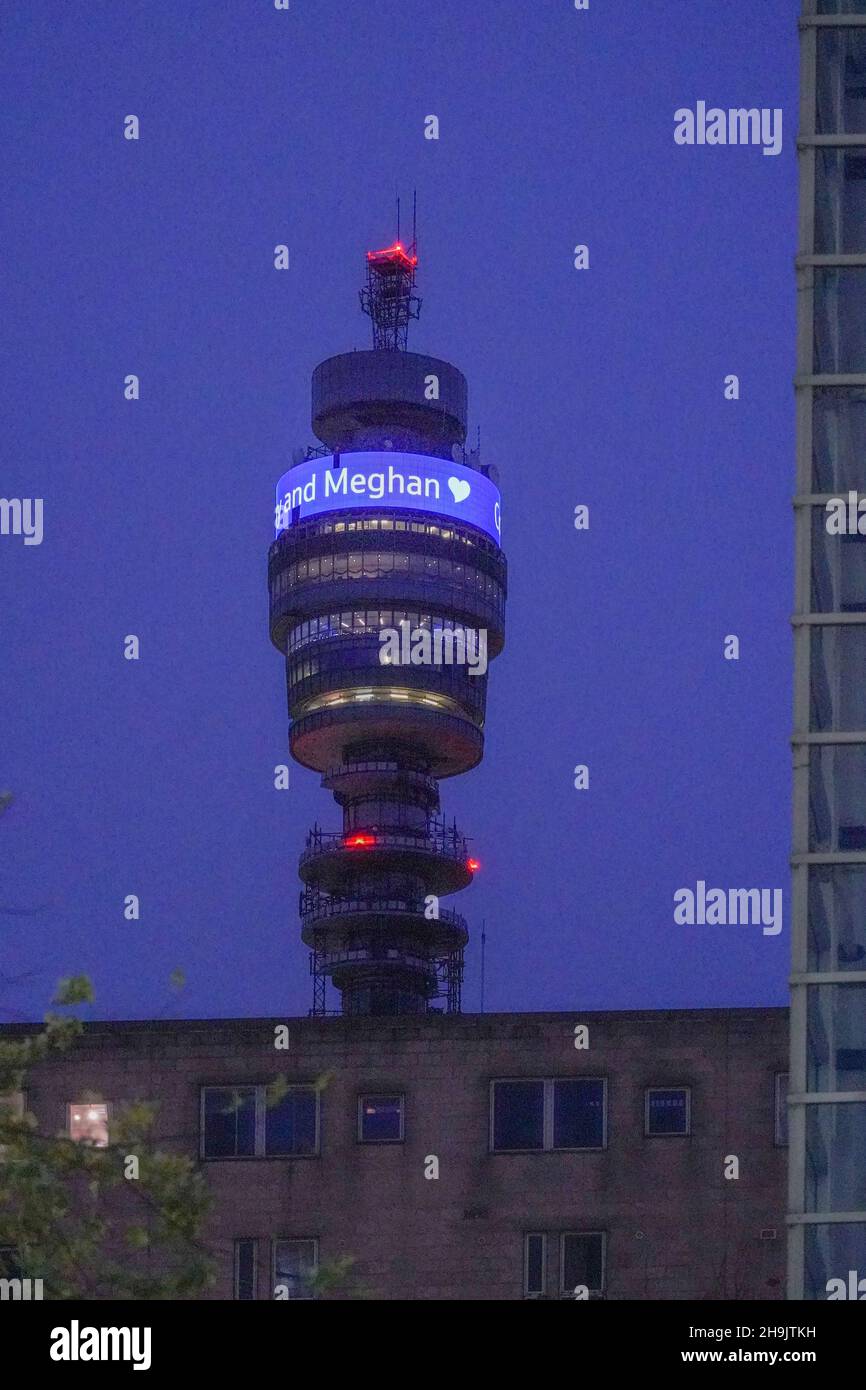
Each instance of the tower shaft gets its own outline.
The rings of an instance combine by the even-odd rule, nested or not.
[[[488,661],[503,648],[506,565],[499,543],[499,493],[483,467],[461,463],[466,432],[466,379],[449,363],[418,354],[382,349],[341,355],[321,363],[313,376],[313,428],[326,450],[288,470],[278,485],[275,540],[269,554],[271,638],[285,656],[291,754],[298,762],[319,772],[341,811],[341,829],[312,828],[299,864],[301,935],[311,949],[315,1012],[328,1012],[329,989],[336,990],[347,1015],[421,1013],[434,1006],[458,1012],[467,926],[445,900],[468,885],[477,866],[460,831],[441,818],[439,782],[475,767],[482,756]]]

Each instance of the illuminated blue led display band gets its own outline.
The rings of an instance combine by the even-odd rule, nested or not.
[[[319,457],[295,466],[282,475],[276,489],[275,527],[277,534],[305,520],[332,511],[362,508],[381,510],[408,510],[444,516],[476,526],[499,544],[501,528],[500,492],[486,476],[467,467],[431,456],[385,451],[349,453]]]

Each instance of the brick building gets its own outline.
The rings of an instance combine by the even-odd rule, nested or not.
[[[510,1299],[573,1296],[577,1286],[612,1299],[782,1298],[784,1275],[786,1010],[777,1008],[590,1013],[117,1022],[90,1024],[72,1050],[38,1065],[28,1079],[26,1104],[44,1131],[102,1142],[114,1107],[135,1099],[160,1102],[156,1133],[162,1145],[198,1155],[215,1200],[207,1239],[218,1260],[215,1299],[305,1297],[311,1271],[352,1256],[355,1263],[331,1296],[383,1299]],[[280,1074],[291,1084],[283,1099],[271,1105],[265,1089]],[[288,1048],[276,1048],[280,1028],[288,1028]],[[17,1025],[2,1029],[8,1037],[28,1030]],[[734,1157],[740,1177],[725,1178]]]

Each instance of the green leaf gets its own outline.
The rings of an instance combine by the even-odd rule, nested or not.
[[[80,975],[62,979],[58,984],[57,991],[52,1003],[62,1006],[69,1006],[81,1003],[91,1003],[94,999],[94,991],[89,977],[85,975]]]
[[[272,1108],[279,1104],[288,1092],[290,1088],[288,1080],[285,1074],[281,1074],[266,1087],[266,1107]]]

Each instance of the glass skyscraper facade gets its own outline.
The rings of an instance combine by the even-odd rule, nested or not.
[[[866,0],[804,0],[801,18],[800,185],[798,288],[795,678],[791,1038],[789,1109],[789,1298],[826,1300],[830,1280],[866,1279]]]

